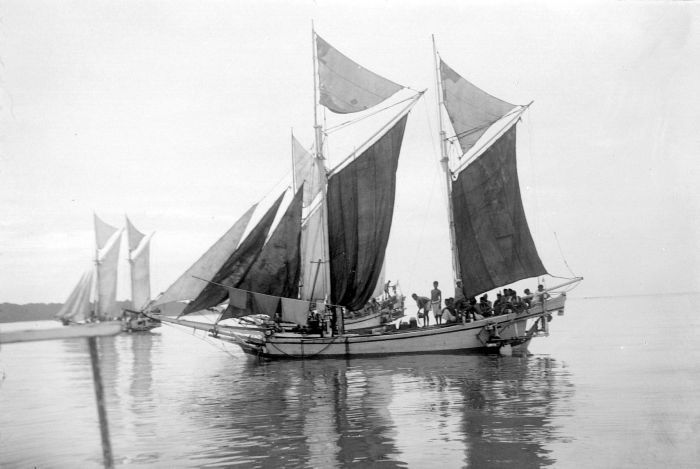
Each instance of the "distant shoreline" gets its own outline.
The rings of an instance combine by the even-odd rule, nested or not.
[[[46,320],[53,320],[62,306],[62,303],[30,303],[26,304],[0,303],[0,323],[19,322]],[[128,301],[118,301],[119,307],[127,307]]]

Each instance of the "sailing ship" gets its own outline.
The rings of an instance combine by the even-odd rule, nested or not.
[[[106,223],[94,213],[95,247],[95,254],[93,265],[86,269],[81,278],[55,317],[65,325],[108,322],[119,320],[123,322],[123,329],[127,331],[140,330],[149,330],[160,325],[159,321],[127,310],[123,312],[116,300],[117,290],[119,256],[124,229],[119,229]],[[132,301],[134,305],[145,305],[150,295],[149,258],[149,243],[152,235],[146,236],[136,230],[127,217],[126,223],[131,271],[131,281]]]
[[[161,316],[161,320],[209,331],[214,337],[237,344],[246,353],[268,359],[342,357],[394,354],[497,351],[504,353],[525,350],[533,337],[547,334],[552,313],[565,308],[566,293],[560,290],[581,280],[576,277],[543,292],[529,307],[506,309],[503,314],[488,317],[460,315],[458,322],[421,328],[378,328],[368,331],[351,331],[345,327],[343,311],[361,311],[383,280],[382,274],[392,221],[398,162],[409,111],[425,92],[411,90],[372,72],[341,53],[314,31],[314,152],[307,152],[293,137],[293,184],[288,194],[279,196],[243,238],[253,207],[225,235],[154,304],[188,300],[178,319]],[[516,165],[516,126],[527,106],[516,106],[489,95],[456,73],[439,56],[434,47],[441,160],[447,192],[452,263],[457,296],[469,298],[547,273],[538,255],[523,211]],[[319,122],[319,107],[339,116],[391,111],[391,115],[373,135],[337,165],[327,169],[323,146],[328,133]],[[184,320],[181,316],[221,305],[228,304],[216,324]],[[225,325],[221,320],[263,313],[274,319],[255,328]],[[459,146],[459,156],[450,158],[447,146]],[[279,327],[284,322],[297,325],[292,329]],[[397,100],[399,93],[411,95]],[[444,127],[451,127],[450,137]]]

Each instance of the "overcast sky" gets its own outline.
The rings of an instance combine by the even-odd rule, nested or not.
[[[152,242],[152,292],[163,291],[254,202],[277,195],[276,189],[290,174],[290,128],[306,146],[313,142],[311,21],[326,41],[368,68],[408,87],[430,89],[409,117],[400,163],[396,210],[388,254],[387,278],[400,281],[404,293],[427,293],[434,279],[446,286],[452,283],[437,131],[431,34],[435,35],[440,55],[453,69],[492,94],[517,105],[535,101],[519,127],[519,175],[530,226],[547,269],[556,276],[584,275],[586,281],[572,294],[580,296],[700,291],[700,131],[700,4],[688,2],[569,3],[433,1],[370,2],[14,1],[0,4],[0,302],[63,302],[93,257],[92,211],[113,225],[122,225],[125,212],[142,232],[157,231]]]

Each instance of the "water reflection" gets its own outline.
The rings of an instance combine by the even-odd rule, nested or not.
[[[534,356],[521,358],[444,355],[390,357],[370,359],[269,362],[258,363],[232,348],[229,354],[196,340],[183,340],[180,333],[122,335],[98,341],[115,465],[125,467],[335,467],[432,467],[438,463],[445,467],[541,467],[555,465],[552,448],[574,438],[559,427],[572,413],[573,384],[568,369],[556,360]],[[3,399],[17,403],[1,420],[20,435],[0,460],[15,466],[100,467],[102,463],[99,431],[88,349],[84,339],[41,344],[4,355],[9,377],[3,388]]]
[[[514,358],[459,356],[412,356],[375,359],[277,362],[258,364],[250,361],[237,365],[239,373],[220,376],[210,389],[212,398],[195,397],[200,413],[193,416],[194,423],[206,427],[205,436],[199,435],[207,444],[198,455],[198,465],[236,463],[270,467],[295,466],[318,467],[388,467],[429,466],[438,461],[448,467],[540,467],[554,464],[547,445],[562,437],[553,422],[553,413],[567,413],[567,402],[573,392],[568,373],[558,362],[547,358]]]

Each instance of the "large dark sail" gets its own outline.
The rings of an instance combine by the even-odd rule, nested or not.
[[[331,285],[331,302],[355,310],[364,306],[371,296],[381,271],[391,227],[394,205],[397,167],[407,116],[404,116],[381,138],[347,166],[329,178],[327,199]]]
[[[514,125],[480,156],[459,173],[452,185],[452,196],[455,232],[464,293],[468,297],[526,278],[544,275],[546,271],[538,255],[526,220],[521,198],[516,163],[516,131]]]
[[[236,286],[241,289],[281,297],[296,298],[298,294],[300,255],[301,218],[302,213],[303,187],[301,187],[291,202],[282,218],[243,280]]]
[[[299,290],[301,220],[304,189],[303,185],[297,192],[274,231],[243,279],[236,285],[236,289],[229,289],[229,306],[218,320],[255,314],[267,314],[273,317],[280,304],[280,297],[291,298],[296,298]],[[236,291],[236,298],[231,297],[231,291]]]
[[[270,208],[241,244],[230,256],[211,281],[221,284],[232,286],[236,286],[246,274],[260,253],[264,244],[278,209],[284,195],[281,195]],[[217,305],[226,300],[228,294],[225,288],[209,283],[194,300],[187,305],[182,314],[187,314]]]

